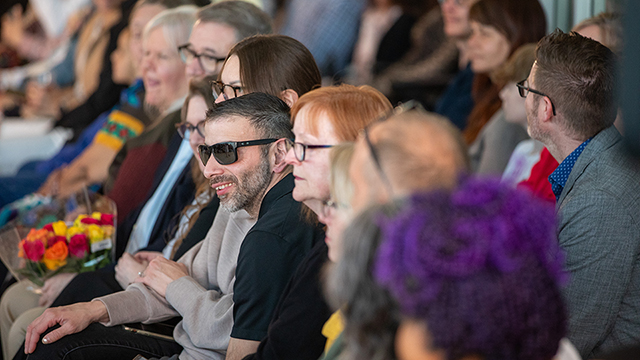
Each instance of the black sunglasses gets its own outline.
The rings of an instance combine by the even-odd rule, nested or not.
[[[529,80],[525,79],[516,84],[517,88],[518,88],[519,94],[522,98],[526,98],[529,92],[545,97],[547,97],[551,103],[552,107],[553,115],[556,116],[556,111],[555,106],[553,102],[548,95],[545,94],[539,91],[532,89],[528,86],[528,81]]]
[[[270,144],[278,140],[279,139],[261,139],[257,140],[237,142],[224,142],[211,145],[198,145],[198,152],[202,163],[206,166],[209,160],[212,155],[220,165],[230,165],[238,160],[237,147],[241,147]]]

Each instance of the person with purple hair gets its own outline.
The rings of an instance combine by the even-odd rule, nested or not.
[[[379,285],[388,290],[396,301],[402,318],[396,337],[396,354],[399,360],[434,359],[548,360],[554,358],[568,325],[560,288],[566,277],[562,269],[563,258],[555,232],[556,220],[553,207],[525,193],[510,189],[493,180],[468,179],[463,180],[455,191],[442,190],[413,195],[394,216],[377,216],[383,238],[372,271]]]

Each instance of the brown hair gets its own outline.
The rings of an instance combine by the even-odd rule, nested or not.
[[[199,159],[193,158],[190,162],[191,174],[196,190],[195,198],[197,201],[186,206],[181,212],[179,218],[188,217],[188,222],[187,229],[179,235],[172,249],[172,258],[197,220],[203,208],[207,206],[209,202],[213,197],[213,191],[210,186],[209,182],[202,173],[198,164]],[[212,76],[204,76],[206,77],[192,79],[189,84],[189,91],[181,111],[181,121],[186,121],[189,103],[192,98],[199,96],[203,98],[208,108],[211,108],[215,100],[212,93],[210,83],[216,78]]]
[[[262,92],[279,97],[282,91],[289,89],[294,91],[300,96],[321,85],[320,72],[311,53],[302,43],[290,37],[282,35],[257,35],[245,39],[236,44],[229,52],[227,59],[233,55],[238,56],[240,67],[240,79],[245,92]],[[224,71],[225,63],[220,74]]]
[[[307,108],[310,130],[316,133],[318,120],[321,114],[326,114],[334,129],[337,137],[341,141],[355,141],[359,132],[370,123],[386,112],[392,109],[392,105],[384,95],[372,87],[366,85],[358,87],[351,85],[344,84],[338,86],[324,87],[310,92],[299,99],[291,109],[292,123],[295,123],[296,117],[302,108]]]
[[[602,44],[608,47],[616,54],[620,54],[623,46],[623,28],[620,16],[616,13],[611,13],[603,12],[593,17],[585,19],[573,28],[573,31],[578,32],[583,29],[590,26],[597,26],[601,32],[602,40]]]
[[[518,82],[527,78],[535,60],[535,51],[537,44],[530,43],[522,46],[515,51],[509,58],[505,64],[491,75],[491,80],[500,88],[511,82]]]
[[[582,36],[575,32],[567,33],[557,30],[542,39],[539,43],[536,52],[536,69],[531,86],[544,93],[551,99],[566,131],[584,140],[596,134],[614,123],[617,112],[615,97],[616,56],[610,49],[598,42]]]
[[[544,12],[538,0],[481,0],[473,4],[469,12],[469,20],[494,27],[507,38],[511,47],[510,56],[517,48],[526,43],[537,43],[546,33],[546,20]],[[500,89],[492,82],[487,74],[475,74],[472,92],[475,105],[469,116],[463,135],[468,144],[473,142],[482,128],[502,105],[498,95]]]

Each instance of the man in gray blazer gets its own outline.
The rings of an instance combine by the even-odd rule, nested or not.
[[[570,277],[564,292],[569,312],[569,337],[584,358],[590,358],[615,349],[640,342],[640,166],[625,153],[620,134],[613,125],[618,110],[614,97],[616,65],[615,55],[606,47],[597,42],[574,33],[566,34],[557,30],[541,40],[536,51],[536,61],[527,80],[518,84],[521,96],[525,97],[529,132],[531,137],[543,142],[560,165],[549,177],[556,199],[560,222],[558,231],[560,244],[566,254],[566,267]]]

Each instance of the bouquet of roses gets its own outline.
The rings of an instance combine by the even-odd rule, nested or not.
[[[111,250],[115,242],[114,215],[95,212],[90,215],[79,215],[72,224],[68,224],[63,221],[58,221],[47,224],[41,229],[33,229],[18,243],[18,257],[23,259],[23,266],[17,269],[18,273],[25,276],[36,285],[43,286],[45,280],[56,274],[63,272],[81,273],[98,269],[105,266],[111,262]]]

